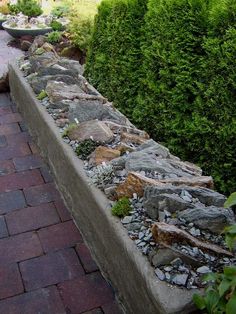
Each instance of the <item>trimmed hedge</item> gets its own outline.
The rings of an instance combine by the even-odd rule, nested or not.
[[[228,0],[220,2],[216,1],[210,9],[209,14],[208,35],[204,40],[203,45],[206,55],[202,68],[204,75],[204,85],[200,86],[203,94],[202,105],[202,110],[200,114],[204,115],[211,127],[211,136],[203,139],[204,147],[199,160],[206,172],[213,175],[217,188],[227,194],[235,191],[236,183],[236,87],[236,15],[236,0]]]
[[[133,122],[147,131],[153,138],[169,147],[174,153],[183,159],[195,162],[201,166],[206,174],[213,175],[217,189],[225,193],[235,191],[236,179],[236,160],[234,154],[236,150],[236,117],[235,113],[236,79],[235,53],[236,41],[236,0],[149,0],[147,6],[140,4],[144,1],[132,0],[104,0],[100,6],[96,22],[86,70],[87,75],[91,82],[105,95],[116,104],[119,109],[132,118]]]
[[[95,24],[92,43],[87,58],[85,74],[92,84],[94,84],[108,99],[113,100],[119,109],[129,117],[131,117],[136,97],[137,97],[139,85],[139,75],[142,55],[141,54],[140,45],[141,27],[143,24],[144,14],[146,10],[146,0],[106,0],[101,3],[98,10],[98,14],[95,20]]]

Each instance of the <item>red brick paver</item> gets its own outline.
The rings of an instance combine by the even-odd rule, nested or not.
[[[7,314],[33,314],[37,313],[46,314],[117,314],[121,313],[114,296],[113,290],[102,276],[73,220],[53,182],[53,180],[47,167],[39,156],[37,148],[30,137],[15,107],[11,104],[7,95],[0,94],[0,313]]]
[[[58,291],[55,286],[50,286],[52,287],[37,290],[17,296],[0,301],[0,313],[9,314],[34,314],[38,313],[43,314],[66,314],[63,304]]]
[[[95,272],[79,278],[74,280],[64,282],[59,285],[59,289],[61,293],[64,303],[69,310],[68,313],[82,313],[87,310],[91,310],[98,307],[102,304],[109,303],[112,297],[112,293],[110,287],[104,280],[100,273]]]

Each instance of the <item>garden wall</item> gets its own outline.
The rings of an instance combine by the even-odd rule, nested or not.
[[[63,140],[53,120],[36,98],[34,93],[16,64],[12,63],[9,68],[9,76],[11,92],[12,97],[21,112],[29,127],[30,132],[34,137],[41,150],[41,152],[49,164],[59,188],[63,195],[68,206],[72,213],[74,218],[82,233],[84,238],[88,243],[96,260],[103,271],[105,276],[111,281],[114,288],[118,291],[120,299],[125,306],[127,313],[133,314],[154,313],[177,313],[182,314],[187,313],[191,313],[193,309],[192,300],[192,292],[172,286],[158,280],[154,274],[153,269],[145,257],[140,254],[132,240],[128,236],[119,219],[112,216],[109,208],[108,210],[109,202],[103,193],[91,185],[84,171],[82,161],[78,159],[74,152]]]

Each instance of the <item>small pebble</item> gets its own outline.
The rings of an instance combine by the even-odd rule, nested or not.
[[[207,266],[203,266],[199,267],[196,271],[198,272],[196,273],[204,274],[212,272],[211,271],[211,269]]]
[[[127,224],[131,223],[133,219],[132,216],[126,216],[121,220],[122,224]]]
[[[178,274],[174,276],[173,275],[172,282],[175,283],[177,285],[185,286],[187,282],[188,278],[188,274]]]
[[[163,271],[158,268],[156,268],[155,271],[156,276],[162,281],[165,279],[165,274],[162,272]]]

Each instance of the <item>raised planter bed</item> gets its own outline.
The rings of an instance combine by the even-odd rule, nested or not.
[[[135,313],[139,314],[148,313],[191,313],[194,309],[191,301],[192,295],[196,290],[186,290],[171,286],[164,282],[160,282],[154,274],[153,269],[145,257],[141,255],[134,243],[128,236],[125,230],[120,223],[120,220],[112,216],[107,198],[101,191],[91,185],[83,169],[83,164],[75,155],[73,150],[67,145],[63,141],[59,132],[52,119],[36,98],[34,93],[16,64],[12,62],[9,66],[9,73],[11,93],[12,97],[25,119],[29,127],[31,133],[35,138],[54,175],[58,186],[64,197],[67,204],[71,211],[74,218],[98,263],[107,279],[110,280],[114,288],[118,291],[120,299],[126,308],[127,313]]]

